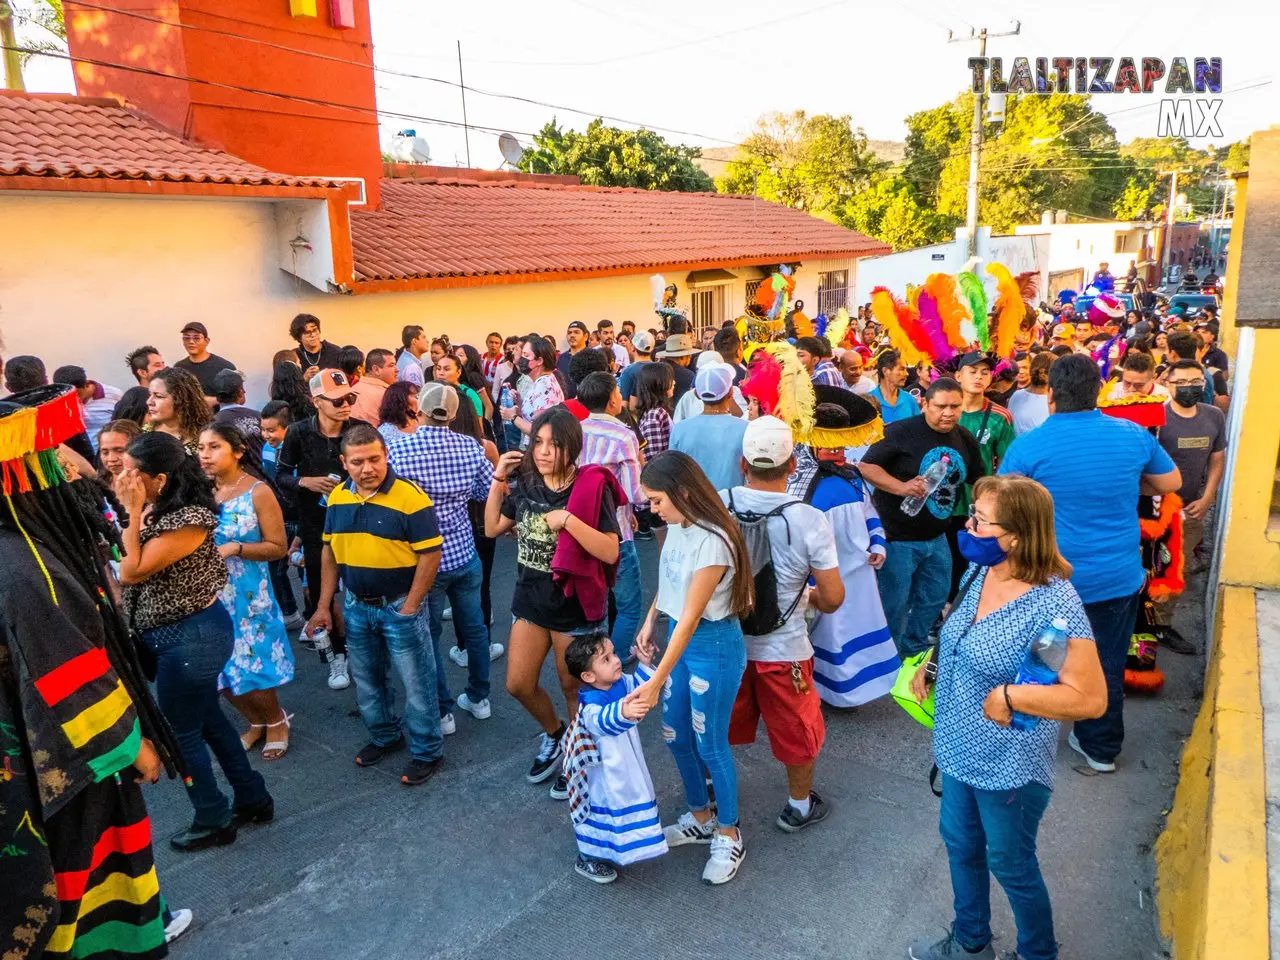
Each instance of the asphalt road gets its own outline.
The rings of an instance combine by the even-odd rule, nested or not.
[[[763,741],[737,751],[746,860],[735,881],[714,889],[699,881],[706,847],[683,848],[626,870],[619,882],[601,888],[572,873],[575,846],[565,806],[523,779],[536,747],[536,726],[504,691],[505,658],[494,663],[493,717],[483,722],[461,714],[441,772],[423,788],[404,788],[397,781],[397,764],[361,771],[352,758],[366,738],[350,691],[331,693],[315,655],[298,646],[299,676],[281,695],[295,719],[288,757],[270,764],[253,755],[277,801],[274,824],[243,828],[234,846],[193,854],[177,854],[164,841],[190,819],[190,808],[178,783],[165,782],[150,792],[161,888],[170,904],[194,909],[194,926],[173,948],[178,960],[225,958],[459,958],[836,958],[858,960],[905,957],[907,943],[920,934],[943,931],[951,918],[948,867],[937,829],[938,802],[929,792],[930,736],[888,698],[852,711],[828,711],[828,732],[815,787],[834,807],[827,822],[796,835],[783,834],[772,823],[785,800],[785,777]],[[1057,788],[1040,832],[1040,849],[1064,960],[1142,960],[1166,956],[1156,928],[1151,849],[1173,795],[1179,753],[1197,709],[1203,660],[1165,653],[1160,662],[1170,680],[1161,696],[1128,702],[1126,748],[1115,776],[1084,776],[1064,742],[1060,750]],[[643,741],[665,821],[684,810],[679,778],[653,718],[643,725]],[[500,544],[494,584],[494,610],[509,609],[514,547]],[[1007,902],[992,883],[998,949],[1013,950],[1016,940]],[[1179,623],[1187,636],[1204,636],[1198,604]],[[657,556],[652,543],[640,545],[650,592]],[[465,672],[448,664],[454,694],[461,690]],[[543,684],[559,698],[550,663]],[[505,641],[506,625],[498,624],[494,638]]]

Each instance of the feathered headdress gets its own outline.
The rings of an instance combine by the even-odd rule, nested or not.
[[[967,328],[962,324],[961,333],[968,343],[976,342],[983,351],[991,350],[988,322],[988,298],[982,282],[974,271],[978,262],[978,258],[971,258],[961,272],[956,275],[956,283],[960,295],[968,305],[970,322]]]
[[[761,283],[757,289],[756,302],[765,312],[769,320],[777,321],[785,317],[790,299],[795,287],[795,281],[791,267],[784,264],[771,276],[768,284]]]
[[[846,389],[819,384],[814,386],[816,403],[813,428],[807,432],[792,431],[794,442],[815,448],[834,449],[869,445],[883,438],[883,422],[874,404]]]
[[[822,334],[834,350],[842,346],[851,324],[851,319],[847,309],[842,307],[838,310],[835,318],[826,323]]]
[[[0,421],[0,477],[5,495],[30,492],[32,478],[42,489],[62,482],[62,471],[56,456],[56,447],[84,430],[82,411],[73,387],[55,384],[21,392],[5,399]]]
[[[987,272],[996,279],[997,295],[990,320],[995,329],[990,336],[993,351],[999,358],[1010,358],[1014,352],[1014,341],[1029,313],[1034,321],[1035,311],[1032,303],[1036,292],[1035,271],[1028,271],[1015,278],[1005,265],[996,262],[987,265]]]
[[[794,434],[806,434],[813,429],[815,400],[814,386],[806,369],[799,360],[794,346],[785,342],[774,342],[760,346],[755,353],[749,375],[740,385],[744,397],[758,399],[762,413],[776,417],[789,425]]]
[[[677,304],[678,288],[675,283],[667,284],[662,274],[655,274],[650,277],[651,290],[653,298],[654,310],[662,319],[664,330],[672,317],[677,317],[687,319],[687,312]]]
[[[908,304],[896,296],[887,287],[875,287],[871,293],[872,311],[876,321],[884,328],[894,349],[898,350],[903,360],[908,366],[915,365],[927,359],[928,337],[920,326],[917,318]]]
[[[796,337],[806,337],[815,335],[814,322],[803,312],[804,300],[796,299],[786,318],[790,323]]]

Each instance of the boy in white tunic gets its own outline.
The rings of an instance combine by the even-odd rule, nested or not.
[[[601,634],[576,637],[564,652],[567,670],[582,682],[576,719],[566,735],[564,771],[568,780],[570,813],[579,850],[574,872],[599,884],[617,880],[617,867],[662,855],[668,849],[661,827],[653,784],[645,762],[636,726],[649,710],[645,702],[631,698],[634,690],[652,676],[651,663],[641,663],[634,674],[623,674],[621,662],[608,636]]]

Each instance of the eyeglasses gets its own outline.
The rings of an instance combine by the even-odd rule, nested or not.
[[[999,527],[1004,530],[1004,525],[998,522],[989,520],[979,516],[976,512],[976,505],[972,504],[968,508],[967,514],[968,520],[976,526],[986,526]]]
[[[1167,385],[1172,388],[1185,387],[1190,387],[1199,389],[1203,389],[1206,384],[1206,380],[1201,379],[1192,381],[1168,381]]]
[[[201,334],[183,334],[181,338],[183,342],[197,342],[207,338]]]
[[[341,407],[355,404],[358,398],[356,394],[352,393],[337,399],[326,397],[321,397],[335,407]]]

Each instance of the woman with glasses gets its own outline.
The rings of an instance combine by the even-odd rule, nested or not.
[[[1071,567],[1058,551],[1054,529],[1054,505],[1048,490],[1027,476],[1003,475],[978,479],[966,529],[960,533],[960,549],[970,564],[950,613],[943,623],[938,644],[934,736],[935,759],[943,780],[940,827],[950,863],[956,920],[941,941],[919,941],[908,950],[912,960],[972,957],[993,959],[988,872],[995,875],[1008,897],[1017,928],[1017,956],[1023,960],[1056,960],[1058,954],[1048,893],[1036,855],[1036,835],[1052,791],[1060,721],[1101,717],[1107,705],[1106,685],[1085,607],[1069,581]],[[1066,622],[1066,657],[1053,683],[1017,682],[1030,645],[1055,621]],[[928,691],[925,669],[916,672],[912,693],[921,701]]]

